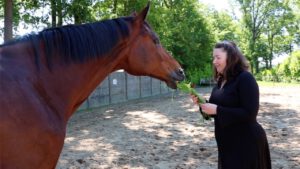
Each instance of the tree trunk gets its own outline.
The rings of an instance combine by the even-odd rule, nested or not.
[[[4,15],[4,42],[6,42],[12,39],[13,35],[13,1],[11,0],[5,0],[4,5],[4,12],[5,10]]]
[[[129,9],[128,10],[129,2],[127,1],[123,1],[124,11],[123,9],[123,14],[120,14],[125,16],[126,13],[128,13]]]
[[[255,54],[253,57],[254,61],[254,68],[255,72],[253,73],[256,73],[254,74],[259,73],[259,63],[258,58]]]
[[[58,19],[57,26],[62,26],[63,22],[63,13],[62,15],[63,7],[62,9],[64,1],[65,0],[57,0],[57,17]]]
[[[117,8],[118,0],[114,0],[113,5],[113,13],[116,14],[117,14]]]
[[[74,24],[77,25],[81,24],[82,23],[81,18],[78,14],[74,13]]]
[[[267,68],[271,69],[272,67],[273,53],[273,46],[272,44],[270,51],[269,58],[268,59],[269,67]]]
[[[289,54],[290,56],[293,51],[293,49],[292,42],[289,46]]]
[[[252,30],[252,38],[250,42],[250,53],[251,51],[250,55],[252,59],[252,67],[253,73],[259,73],[259,64],[257,55],[255,53],[255,49],[256,39],[257,39],[255,35],[255,30]]]
[[[52,27],[56,27],[57,26],[56,23],[57,23],[56,20],[56,15],[57,7],[56,0],[51,0],[51,13],[52,23]]]
[[[266,57],[264,60],[265,64],[265,68],[268,69],[269,69],[269,61]]]

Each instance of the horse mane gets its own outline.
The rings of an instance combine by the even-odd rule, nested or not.
[[[132,21],[134,19],[131,17],[123,17],[119,18],[90,23],[79,25],[69,25],[58,27],[46,29],[36,34],[32,34],[24,36],[18,39],[11,42],[5,43],[3,46],[9,45],[25,41],[29,41],[34,49],[35,57],[35,61],[38,66],[39,64],[39,58],[41,50],[40,45],[40,41],[44,42],[45,51],[47,63],[49,68],[51,68],[51,61],[54,56],[58,55],[62,57],[61,59],[66,63],[74,62],[78,63],[82,63],[86,61],[97,57],[101,57],[108,53],[117,43],[121,38],[129,37],[129,29],[127,23],[128,21]]]

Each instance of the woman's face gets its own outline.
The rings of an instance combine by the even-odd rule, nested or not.
[[[218,73],[223,74],[223,72],[226,66],[227,54],[227,52],[222,48],[214,48],[213,51],[213,64],[215,67]]]

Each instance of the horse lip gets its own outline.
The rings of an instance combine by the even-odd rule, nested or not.
[[[174,82],[175,81],[179,81],[179,82],[184,80],[185,78],[185,76],[183,75],[181,76],[179,76],[173,77]]]
[[[185,74],[184,73],[180,73],[176,71],[173,71],[170,75],[171,79],[174,81],[183,81],[185,78]]]
[[[170,88],[175,89],[177,89],[177,82],[183,81],[185,79],[185,75],[183,74],[179,74],[174,71],[174,73],[173,71],[170,75],[170,79],[168,83],[167,81],[167,84]]]
[[[173,89],[177,89],[177,85],[176,81],[170,81],[166,83],[168,87],[172,88]]]

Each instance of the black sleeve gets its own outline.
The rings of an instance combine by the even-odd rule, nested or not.
[[[238,80],[239,80],[237,86],[238,95],[239,99],[239,106],[234,108],[230,107],[217,106],[217,114],[216,119],[217,117],[222,127],[230,126],[231,125],[237,123],[251,121],[256,119],[256,117],[259,107],[259,89],[255,79],[254,78],[249,72],[241,74]]]
[[[210,95],[209,100],[206,102],[211,103],[212,101],[212,95]],[[216,118],[216,115],[209,115],[213,118]],[[211,93],[213,93],[216,88],[215,86],[214,88],[213,88]]]

